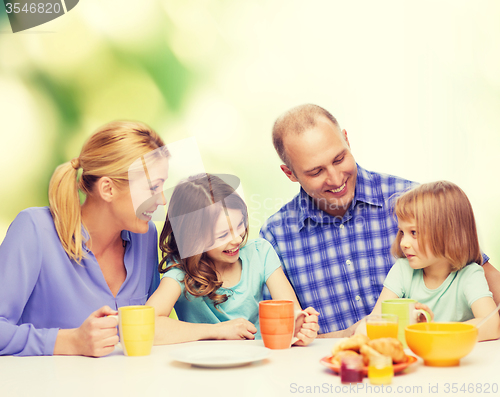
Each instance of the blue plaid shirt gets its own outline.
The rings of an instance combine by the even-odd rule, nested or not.
[[[358,171],[354,199],[342,219],[331,216],[318,208],[302,188],[298,195],[267,220],[261,229],[260,235],[271,243],[281,259],[283,269],[292,285],[303,308],[311,306],[320,312],[319,321],[320,333],[326,333],[347,328],[371,312],[382,289],[384,281],[395,260],[389,251],[398,231],[397,220],[393,214],[394,199],[401,193],[416,185],[416,183],[394,176],[367,171],[358,165]]]

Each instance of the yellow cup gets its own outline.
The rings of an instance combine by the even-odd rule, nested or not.
[[[138,305],[136,306],[125,306],[118,308],[119,334],[124,353],[126,356],[142,356],[149,355],[154,342],[155,328],[155,318],[154,307]]]

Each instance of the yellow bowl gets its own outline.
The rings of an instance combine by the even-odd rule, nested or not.
[[[410,325],[405,328],[405,335],[408,346],[413,352],[424,360],[424,364],[430,366],[454,366],[459,365],[460,359],[464,357],[471,352],[477,342],[478,330],[474,325],[456,322],[444,323],[433,322],[429,323],[419,323]]]

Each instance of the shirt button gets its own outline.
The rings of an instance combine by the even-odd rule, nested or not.
[[[361,299],[361,298],[358,294],[355,298],[357,302],[358,300],[358,303]]]
[[[349,267],[352,263],[350,260],[347,260],[346,263]]]
[[[341,229],[345,228],[344,227],[344,225],[342,224],[338,227]]]

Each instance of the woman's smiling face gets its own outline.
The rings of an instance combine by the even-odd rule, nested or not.
[[[141,173],[129,173],[129,183],[130,193],[137,218],[144,221],[150,221],[154,212],[158,206],[166,204],[163,192],[164,184],[168,177],[169,162],[167,158],[161,158],[149,164]]]

